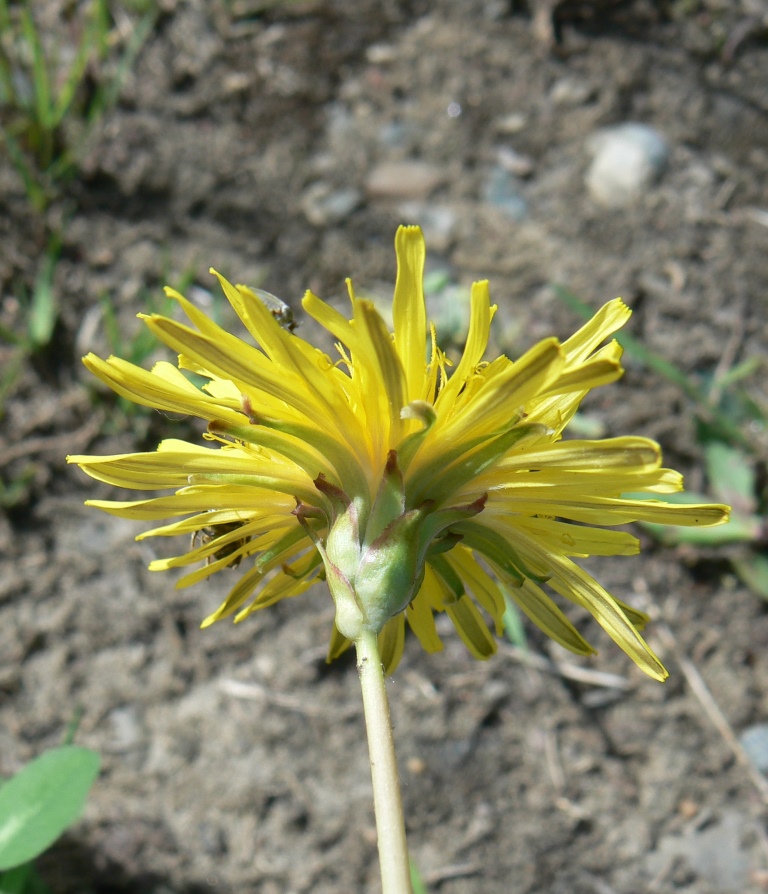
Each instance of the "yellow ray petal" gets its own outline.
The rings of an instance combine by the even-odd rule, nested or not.
[[[523,445],[520,449],[514,448],[498,465],[499,470],[511,471],[516,469],[563,468],[573,471],[582,470],[610,471],[615,470],[629,470],[633,472],[648,472],[659,468],[661,461],[661,452],[658,444],[646,438],[634,437],[618,437],[597,441],[573,440]]]
[[[625,524],[636,521],[645,521],[668,525],[695,526],[714,526],[727,522],[729,517],[729,507],[718,504],[674,504],[651,500],[629,500],[606,497],[589,497],[565,499],[554,494],[551,498],[538,496],[535,500],[509,499],[506,503],[507,508],[514,514],[540,515],[564,518],[583,523],[610,526]]]
[[[434,580],[434,574],[427,568],[422,586],[414,599],[406,609],[406,617],[411,628],[426,652],[431,653],[443,650],[443,645],[436,629],[432,607],[433,603],[441,601],[439,595],[430,598],[429,589],[437,586]]]
[[[570,651],[576,654],[586,655],[595,654],[594,648],[585,640],[559,608],[540,586],[530,580],[525,580],[520,587],[508,589],[510,597],[532,622],[538,626],[545,634]]]
[[[466,587],[485,611],[491,616],[496,626],[496,634],[500,636],[503,631],[503,618],[506,608],[504,598],[496,582],[480,566],[470,550],[459,544],[447,554],[446,560],[455,570]]]
[[[456,602],[445,606],[445,610],[451,619],[457,631],[472,655],[479,660],[485,660],[495,653],[497,649],[496,640],[490,632],[480,612],[476,607],[469,596],[464,595]]]
[[[571,524],[548,519],[517,516],[513,518],[501,518],[499,530],[506,536],[514,535],[515,528],[548,548],[571,557],[606,556],[617,555],[628,556],[638,554],[640,549],[639,539],[626,532]],[[493,517],[490,512],[485,514],[483,521],[488,524],[492,523]]]
[[[159,316],[151,316],[146,319],[147,325],[163,342],[173,349],[192,358],[196,362],[219,377],[231,379],[241,391],[252,388],[278,397],[319,425],[336,426],[336,420],[329,417],[328,411],[302,381],[288,371],[272,363],[259,351],[227,333],[214,337],[198,333],[181,323]]]
[[[391,674],[396,668],[403,654],[405,634],[405,618],[402,612],[389,619],[378,635],[379,651],[385,674]]]
[[[608,302],[599,309],[593,317],[572,336],[563,343],[568,366],[583,361],[604,341],[611,335],[626,324],[630,317],[632,312],[624,303],[620,297]]]
[[[570,560],[553,555],[550,560],[555,571],[549,585],[561,595],[586,608],[609,635],[646,674],[660,681],[664,681],[668,675],[667,671],[636,630],[615,600],[590,576]]]
[[[471,294],[470,321],[466,344],[459,364],[440,393],[436,402],[436,407],[446,407],[450,410],[460,391],[465,387],[467,379],[474,373],[483,356],[487,346],[491,321],[495,307],[490,304],[489,286],[487,280],[473,283]]]
[[[367,301],[355,301],[355,322],[360,335],[362,355],[353,355],[354,369],[366,373],[365,389],[367,393],[364,397],[371,404],[374,400],[374,395],[379,399],[373,413],[367,413],[369,430],[375,444],[378,439],[377,454],[385,456],[388,451],[388,444],[399,444],[401,428],[401,411],[408,401],[406,395],[407,384],[401,362],[384,322],[371,303]],[[424,363],[422,355],[422,368]]]
[[[235,623],[240,623],[247,617],[255,612],[275,604],[285,598],[292,598],[303,594],[317,582],[314,574],[299,579],[293,578],[280,572],[262,588],[257,597],[252,603],[239,611],[234,618]]]
[[[423,273],[425,261],[425,244],[420,228],[400,226],[396,232],[395,247],[397,258],[397,275],[393,300],[393,317],[395,344],[404,371],[405,383],[403,406],[410,401],[424,399],[426,380],[425,355],[426,345],[426,314],[423,290]]]
[[[194,415],[204,419],[221,418],[234,421],[243,419],[242,415],[232,403],[220,401],[197,389],[179,373],[186,383],[182,387],[178,381],[171,382],[163,370],[161,376],[147,371],[126,361],[113,357],[105,361],[89,353],[83,360],[84,366],[119,395],[137,404],[169,412]]]
[[[479,380],[479,386],[471,398],[464,398],[469,405],[465,412],[451,416],[447,413],[440,414],[437,423],[427,437],[427,443],[439,439],[449,442],[474,434],[485,432],[491,433],[508,426],[510,422],[532,396],[555,381],[563,367],[564,357],[556,339],[547,339],[534,346],[514,363],[507,362],[489,366]]]

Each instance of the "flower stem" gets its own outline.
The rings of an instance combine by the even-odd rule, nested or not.
[[[357,664],[361,685],[372,778],[383,894],[411,894],[410,872],[401,796],[388,701],[376,634],[370,630],[364,630],[356,640]]]

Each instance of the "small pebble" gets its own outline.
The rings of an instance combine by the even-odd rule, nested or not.
[[[358,191],[352,187],[335,190],[327,183],[321,181],[310,185],[305,191],[302,197],[301,206],[305,216],[309,223],[315,226],[324,226],[338,223],[346,218],[361,203],[362,197]]]
[[[422,161],[410,160],[412,161],[386,162],[377,165],[369,174],[366,184],[366,190],[372,198],[381,198],[426,199],[444,179],[443,173],[435,166]]]
[[[426,772],[427,766],[424,760],[418,757],[409,757],[406,763],[406,766],[409,772],[414,775],[420,775]]]
[[[511,135],[519,133],[524,130],[527,124],[526,116],[522,113],[516,112],[504,116],[496,120],[495,124],[495,128],[498,133]]]
[[[380,128],[378,132],[378,141],[383,146],[391,148],[402,148],[407,146],[412,140],[413,135],[410,128],[402,122],[398,121],[389,121]]]
[[[402,220],[417,224],[422,228],[426,242],[436,254],[443,254],[448,250],[454,239],[458,221],[457,213],[448,207],[431,203],[412,201],[406,201],[401,204],[398,209]]]
[[[119,753],[132,749],[142,741],[144,737],[141,723],[137,710],[133,705],[114,708],[109,715],[109,720],[112,726],[112,748]]]
[[[481,187],[481,199],[501,211],[507,218],[519,222],[526,218],[528,209],[527,203],[520,191],[518,178],[498,164],[488,173]]]
[[[397,51],[395,46],[391,44],[379,43],[370,45],[366,51],[366,58],[369,63],[378,65],[387,64],[395,61],[397,57]]]
[[[663,137],[651,127],[636,123],[628,123],[601,131],[591,137],[588,148],[595,154],[585,178],[587,187],[593,199],[605,207],[615,208],[627,206],[641,197],[646,189],[659,177],[667,161],[668,147]]]
[[[556,107],[576,107],[584,104],[592,98],[595,92],[593,87],[588,83],[574,78],[566,77],[555,82],[550,91],[549,98]]]
[[[759,771],[764,773],[768,773],[768,724],[763,723],[751,726],[744,730],[740,737],[740,743],[752,762]]]
[[[533,173],[534,165],[533,160],[528,156],[522,154],[509,147],[500,147],[497,152],[498,165],[517,177],[524,178],[528,177]]]

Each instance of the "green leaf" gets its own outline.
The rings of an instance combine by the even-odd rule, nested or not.
[[[747,556],[733,559],[733,565],[740,579],[757,595],[764,599],[768,600],[768,556],[764,553],[753,553]]]
[[[0,873],[0,894],[24,894],[32,871],[32,864],[28,863]]]
[[[37,870],[33,863],[26,863],[22,865],[0,873],[0,894],[51,894],[50,890],[41,879]]]
[[[32,761],[0,788],[0,871],[20,866],[46,850],[82,813],[88,792],[98,775],[100,764],[100,755],[89,749],[68,745],[47,751]]]
[[[743,451],[724,442],[715,440],[705,444],[704,450],[708,476],[716,497],[726,503],[743,512],[751,513],[756,509],[755,490],[755,474],[748,458]]]

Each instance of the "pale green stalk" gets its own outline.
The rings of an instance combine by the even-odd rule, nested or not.
[[[389,708],[376,634],[370,630],[364,630],[356,640],[357,664],[361,685],[372,778],[383,894],[411,894],[410,872],[400,788]]]

